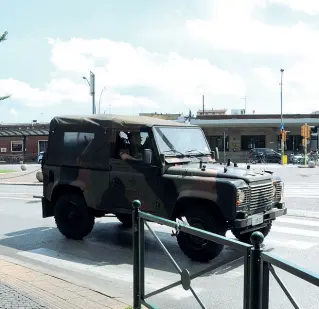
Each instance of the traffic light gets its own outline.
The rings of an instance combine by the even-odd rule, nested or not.
[[[309,126],[306,124],[305,124],[301,126],[301,136],[307,139],[308,137],[309,139],[311,134],[311,130],[310,126]]]
[[[301,136],[304,137],[305,137],[305,125],[302,125],[301,128]]]
[[[286,141],[286,132],[284,129],[282,132],[282,137],[283,141]]]

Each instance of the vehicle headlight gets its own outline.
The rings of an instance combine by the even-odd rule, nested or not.
[[[238,201],[240,205],[241,204],[244,202],[245,198],[245,194],[243,190],[239,189],[237,191],[237,203]]]
[[[277,188],[275,182],[273,185],[273,197],[275,197]]]

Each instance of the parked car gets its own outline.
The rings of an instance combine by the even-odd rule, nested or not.
[[[267,163],[281,163],[281,154],[274,150],[270,148],[255,148],[250,150],[249,155],[250,159],[252,157],[260,158],[263,157]],[[261,162],[257,162],[260,163],[262,163]],[[260,159],[258,160],[260,161]]]
[[[38,156],[37,159],[37,161],[40,165],[42,162],[44,151],[41,151]]]

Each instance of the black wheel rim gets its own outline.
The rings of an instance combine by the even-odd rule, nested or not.
[[[72,229],[76,228],[78,226],[81,219],[81,217],[75,204],[71,202],[69,202],[64,209],[63,214],[63,220],[66,225]]]
[[[192,249],[196,250],[200,250],[204,248],[207,244],[208,242],[206,239],[188,234],[187,233],[188,240],[190,245]],[[201,219],[197,218],[189,218],[191,219],[187,219],[190,225],[193,227],[200,229],[205,230],[205,226],[203,221]]]

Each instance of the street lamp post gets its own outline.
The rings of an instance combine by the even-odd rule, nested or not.
[[[87,82],[90,87],[90,94],[92,97],[92,113],[95,114],[96,114],[95,97],[95,75],[94,73],[90,71],[90,83],[87,78],[83,76],[82,78],[87,81]]]
[[[101,98],[103,93],[106,89],[106,87],[105,85],[101,91],[99,101],[99,108],[98,112],[100,115],[100,110]]]
[[[282,69],[280,70],[281,74],[280,89],[280,93],[281,111],[281,126],[280,128],[282,134],[284,130],[283,115],[283,75],[284,69]],[[284,164],[284,136],[285,135],[281,134],[281,156],[282,164]]]

